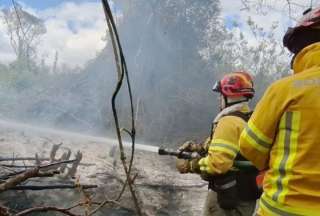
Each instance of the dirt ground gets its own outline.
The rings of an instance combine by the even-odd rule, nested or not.
[[[48,157],[53,145],[62,143],[62,148],[59,149],[58,156],[69,149],[75,154],[79,149],[83,154],[82,163],[87,164],[84,166],[80,166],[76,175],[82,184],[97,184],[99,189],[89,190],[94,196],[96,200],[103,200],[105,197],[112,198],[116,196],[121,188],[120,182],[124,179],[121,162],[119,159],[119,153],[117,147],[114,143],[114,140],[61,131],[45,129],[40,127],[31,127],[27,125],[4,121],[0,121],[0,157],[17,156],[33,156],[36,152],[41,157]],[[155,153],[145,151],[137,150],[135,157],[134,167],[133,172],[138,174],[135,181],[137,194],[143,210],[146,215],[182,215],[186,216],[201,215],[203,205],[205,200],[207,189],[207,184],[196,175],[186,174],[182,175],[177,172],[174,167],[175,159],[165,156],[160,157]],[[45,205],[43,204],[66,206],[70,205],[78,200],[80,195],[77,191],[54,190],[47,192],[6,192],[0,195],[0,202],[16,209],[22,209],[34,205]],[[114,208],[106,207],[97,215],[132,215],[132,203],[128,190],[120,201],[124,208],[112,207]]]

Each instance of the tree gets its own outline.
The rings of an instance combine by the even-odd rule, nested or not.
[[[251,11],[257,11],[255,12],[261,13],[265,15],[269,14],[270,11],[276,11],[284,13],[287,13],[290,19],[295,20],[299,19],[301,16],[302,12],[308,8],[315,6],[316,1],[310,0],[310,1],[288,0],[241,0],[243,7],[244,10]]]
[[[250,17],[247,22],[251,31],[251,33],[254,37],[256,44],[250,44],[241,32],[239,36],[233,35],[235,41],[236,41],[233,52],[233,56],[236,68],[245,69],[252,73],[255,77],[256,88],[257,96],[255,99],[257,102],[263,93],[268,85],[272,82],[278,79],[288,75],[290,72],[290,53],[282,46],[282,41],[275,37],[275,33],[277,26],[275,22],[270,29],[264,29],[259,27]]]
[[[46,34],[46,29],[44,24],[42,20],[35,16],[22,9],[22,8],[19,4],[15,3],[13,8],[7,9],[2,9],[4,23],[6,24],[8,33],[10,38],[11,45],[17,57],[17,61],[24,66],[30,67],[30,63],[36,55],[36,49],[40,39],[41,35]]]

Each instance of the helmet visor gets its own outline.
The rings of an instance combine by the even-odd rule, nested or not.
[[[221,86],[220,81],[216,81],[213,86],[212,89],[212,91],[221,93]]]

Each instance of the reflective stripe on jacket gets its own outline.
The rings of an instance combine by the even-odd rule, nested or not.
[[[318,215],[320,210],[320,99],[320,43],[315,43],[305,48],[297,55],[293,65],[294,69],[294,75],[288,77],[280,80],[274,83],[268,88],[255,110],[240,138],[240,150],[242,155],[253,162],[259,169],[267,169],[263,185],[264,193],[261,198],[260,205],[260,215]]]
[[[225,173],[230,170],[233,164],[235,158],[239,152],[239,145],[238,143],[240,135],[246,124],[246,123],[242,118],[235,116],[223,116],[219,121],[214,130],[212,138],[208,151],[207,161],[207,165],[212,172],[209,174],[220,174]],[[250,112],[250,110],[247,104],[245,104],[240,111],[245,113]]]

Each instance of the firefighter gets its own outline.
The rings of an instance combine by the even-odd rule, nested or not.
[[[320,103],[319,98],[320,92],[320,7],[307,10],[302,18],[294,28],[289,28],[283,39],[284,46],[288,48],[294,55],[292,61],[293,74],[270,85],[261,99],[240,138],[240,148],[241,154],[251,161],[258,168],[266,171],[263,183],[263,192],[259,204],[258,215],[297,215],[312,216],[319,215],[320,209],[320,161],[319,157],[320,147],[319,143],[320,137]]]
[[[255,183],[256,171],[248,173],[232,170],[232,166],[235,159],[240,160],[245,160],[239,153],[238,141],[241,133],[251,113],[248,102],[254,95],[254,90],[251,76],[245,72],[234,72],[226,75],[214,85],[213,91],[220,93],[219,100],[220,112],[216,117],[213,122],[211,135],[204,144],[200,145],[190,142],[183,145],[180,149],[182,151],[193,151],[204,152],[208,156],[201,159],[188,161],[184,160],[177,160],[177,166],[178,170],[183,173],[189,172],[200,173],[205,180],[209,181],[209,190],[204,210],[204,216],[218,215],[250,215],[254,212],[256,199],[258,198],[258,190]]]

